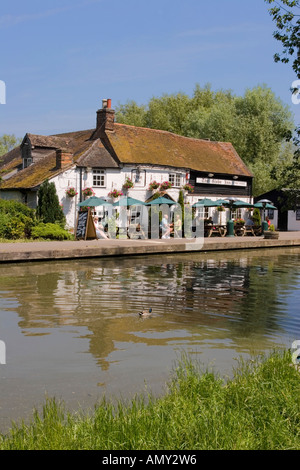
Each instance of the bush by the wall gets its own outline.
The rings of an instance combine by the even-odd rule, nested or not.
[[[31,230],[35,223],[35,212],[24,204],[20,203],[16,201],[8,201],[0,199],[0,238],[11,239],[30,238],[31,234]]]
[[[39,223],[39,224],[32,228],[31,236],[35,239],[40,238],[55,240],[73,240],[74,236],[72,235],[67,231],[62,228],[57,224],[47,223],[48,224]]]
[[[8,200],[0,199],[0,213],[4,213],[12,215],[18,215],[21,213],[24,215],[33,219],[35,218],[35,210],[31,209],[26,205],[20,202],[13,200]]]

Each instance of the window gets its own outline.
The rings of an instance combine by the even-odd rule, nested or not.
[[[25,142],[22,148],[22,154],[23,164],[23,168],[27,168],[29,166],[33,163],[31,151],[31,148],[28,142]]]
[[[296,211],[296,220],[299,221],[300,219],[300,208],[297,208]]]
[[[23,168],[26,168],[32,164],[32,158],[30,157],[26,158],[24,158],[23,161]]]
[[[268,216],[270,220],[273,220],[274,218],[274,209],[268,209]]]
[[[209,211],[208,207],[198,207],[196,213],[196,217],[200,218],[201,219],[208,219],[209,215]]]
[[[181,185],[181,175],[176,173],[173,173],[169,174],[169,182],[175,187],[180,187]]]
[[[232,218],[235,219],[241,219],[242,212],[240,208],[237,209],[232,211]]]
[[[93,170],[93,186],[101,187],[105,187],[106,185],[106,177],[105,170]]]

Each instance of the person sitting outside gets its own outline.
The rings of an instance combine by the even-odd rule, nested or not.
[[[174,225],[174,237],[179,238],[183,237],[182,236],[182,222],[181,218],[179,214],[178,215],[177,213],[176,218]]]
[[[99,222],[98,216],[95,216],[94,219],[94,224],[95,226],[97,239],[108,239],[108,237],[104,231],[103,225],[100,223]]]
[[[170,238],[171,228],[172,230],[170,223],[169,225],[168,216],[169,215],[165,214],[162,219],[161,225],[162,231],[162,238]]]
[[[249,227],[252,226],[250,227],[254,226],[254,222],[252,217],[250,217],[246,220],[245,224],[246,228],[248,225]]]
[[[208,225],[212,226],[213,225],[213,221],[212,217],[208,217],[210,218],[205,219],[205,225]]]

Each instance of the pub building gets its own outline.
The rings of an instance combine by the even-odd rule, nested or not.
[[[18,200],[33,208],[37,207],[37,192],[41,184],[46,180],[55,184],[59,200],[65,214],[68,229],[75,230],[80,203],[92,194],[114,204],[122,194],[144,202],[151,200],[157,191],[177,203],[180,191],[184,191],[185,203],[192,205],[201,199],[208,198],[214,200],[234,197],[245,202],[252,202],[252,174],[229,142],[216,142],[205,139],[197,139],[180,136],[170,132],[121,124],[115,121],[115,112],[111,106],[111,99],[102,100],[102,107],[96,112],[96,126],[86,130],[46,136],[27,133],[19,146],[2,156],[0,165],[2,180],[0,191],[0,198]],[[221,212],[215,207],[205,207],[196,211],[204,217],[212,216],[215,223],[225,223],[229,216],[228,211]],[[247,209],[240,208],[232,216],[236,218],[245,218],[248,214]],[[132,220],[141,213],[142,207],[131,207]],[[105,214],[105,208],[99,206],[94,209],[101,220]]]

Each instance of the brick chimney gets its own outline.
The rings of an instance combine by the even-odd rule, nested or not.
[[[73,154],[66,150],[62,149],[57,149],[56,152],[56,168],[58,169],[62,169],[69,166],[73,163]]]
[[[111,99],[103,99],[102,102],[102,109],[97,110],[97,124],[96,133],[98,137],[104,137],[106,131],[112,131],[114,130],[114,126],[115,112],[111,107]]]

